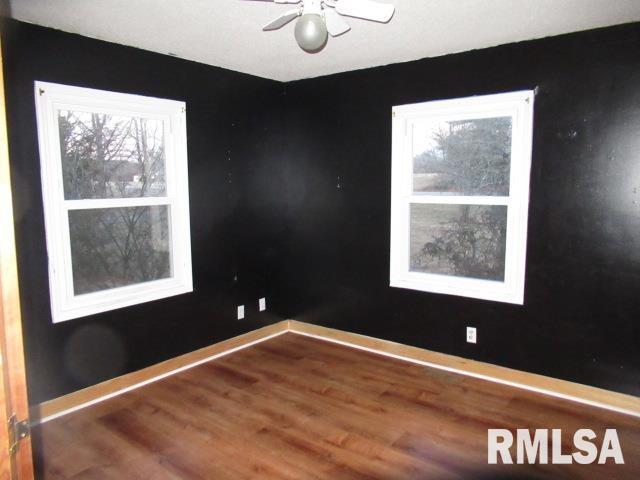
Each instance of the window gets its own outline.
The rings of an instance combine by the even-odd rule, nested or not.
[[[192,291],[188,198],[185,104],[181,102],[46,83],[36,81],[35,88],[43,196],[49,266],[50,292],[53,321],[58,322]]]
[[[390,286],[521,304],[523,300],[534,94],[531,90],[393,107],[393,133]]]

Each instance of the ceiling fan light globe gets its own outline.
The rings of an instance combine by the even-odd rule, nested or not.
[[[328,36],[326,26],[322,17],[317,14],[303,14],[298,20],[295,27],[295,38],[299,46],[307,52],[314,53],[320,51],[326,44]]]

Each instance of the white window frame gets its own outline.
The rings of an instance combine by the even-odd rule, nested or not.
[[[392,107],[392,187],[391,220],[390,286],[417,290],[518,304],[523,305],[525,274],[529,189],[532,143],[534,91],[529,90],[508,93],[429,102]],[[509,197],[413,194],[412,123],[421,119],[459,120],[497,117],[512,116],[512,146]],[[505,272],[504,282],[410,271],[410,207],[411,203],[438,204],[505,205],[508,209],[507,218]]]
[[[191,262],[185,102],[176,101],[35,81],[35,94],[47,249],[52,320],[55,323],[181,294],[193,291]],[[57,113],[60,109],[103,113],[159,119],[165,122],[165,159],[166,197],[149,197],[65,200]],[[69,223],[69,211],[79,209],[147,206],[166,205],[169,210],[169,230],[171,250],[171,277],[162,279],[78,295],[74,295]]]

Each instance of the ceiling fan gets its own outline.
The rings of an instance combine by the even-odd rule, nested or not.
[[[299,46],[308,53],[315,53],[323,49],[326,44],[329,34],[334,37],[341,35],[349,31],[350,27],[341,16],[345,16],[385,23],[389,22],[395,11],[395,7],[390,4],[381,3],[373,0],[257,0],[272,2],[280,4],[302,4],[297,8],[286,12],[263,27],[263,31],[278,30],[296,18],[300,17],[295,26],[295,37]]]

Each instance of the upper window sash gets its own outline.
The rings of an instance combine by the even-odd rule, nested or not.
[[[413,161],[412,128],[423,121],[424,117],[428,116],[430,121],[455,121],[472,119],[483,119],[499,117],[512,117],[512,139],[509,185],[521,179],[523,168],[528,176],[527,160],[522,158],[522,152],[530,152],[531,141],[527,134],[527,129],[531,124],[529,112],[523,108],[523,102],[533,103],[533,91],[520,91],[503,94],[489,95],[398,106],[394,106],[392,111],[394,122],[393,157],[404,159],[399,166],[394,160],[394,172],[401,180],[395,179],[393,184],[396,189],[400,188],[400,194],[404,197],[440,197],[452,198],[461,195],[435,195],[431,193],[415,192],[413,188]],[[508,197],[511,195],[488,195],[488,197]],[[482,194],[467,197],[483,197]],[[516,133],[523,133],[520,137]]]

